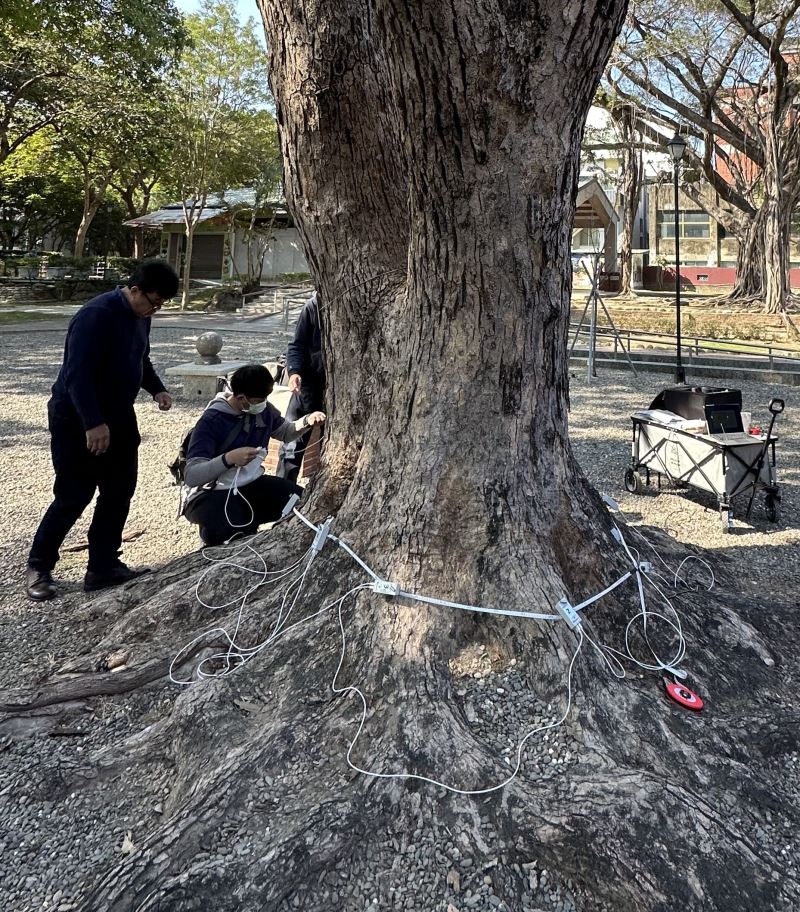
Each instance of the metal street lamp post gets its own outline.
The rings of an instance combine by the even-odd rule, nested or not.
[[[681,351],[681,309],[680,286],[680,254],[679,199],[679,167],[687,146],[686,142],[677,132],[667,144],[673,162],[674,176],[674,231],[675,253],[675,288],[676,310],[676,363],[675,380],[677,384],[685,384],[685,372],[682,364]]]

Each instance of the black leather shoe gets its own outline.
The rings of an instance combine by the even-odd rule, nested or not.
[[[26,573],[26,591],[29,598],[35,601],[43,601],[51,599],[55,597],[57,591],[51,573],[47,571],[41,571],[28,567]]]
[[[132,569],[121,562],[109,570],[104,572],[87,571],[84,580],[84,592],[92,592],[116,586],[121,585],[150,572],[150,568]]]

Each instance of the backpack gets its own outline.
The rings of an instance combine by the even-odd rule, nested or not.
[[[173,462],[167,466],[174,479],[174,484],[180,486],[185,484],[185,474],[188,452],[194,427],[192,427],[184,436],[179,447],[177,455]],[[236,438],[243,427],[246,414],[242,414],[239,420],[238,419],[224,441],[221,448],[221,452],[224,453]]]

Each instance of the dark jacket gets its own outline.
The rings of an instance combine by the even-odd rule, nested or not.
[[[121,290],[117,289],[91,299],[71,319],[67,332],[63,363],[53,388],[50,403],[51,413],[61,419],[79,421],[86,430],[105,423],[111,427],[136,426],[133,404],[141,388],[154,396],[165,389],[149,358],[149,338],[151,319],[138,317],[128,303]]]
[[[242,415],[230,406],[224,393],[219,393],[207,406],[192,431],[187,455],[185,484],[192,489],[214,484],[215,480],[232,471],[222,462],[223,446],[227,452],[242,447],[267,447],[270,436],[286,442],[296,439],[303,432],[294,428],[294,423],[285,420],[270,402],[262,413],[255,415]],[[240,431],[231,439],[231,431],[238,426]]]
[[[287,375],[298,374],[302,377],[303,387],[323,388],[325,383],[325,375],[322,351],[320,316],[316,292],[304,306],[296,325],[294,339],[287,347]]]

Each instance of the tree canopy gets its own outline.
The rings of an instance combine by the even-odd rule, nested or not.
[[[198,13],[188,16],[186,20],[189,42],[169,88],[169,120],[171,128],[170,163],[162,179],[163,189],[182,202],[186,231],[183,304],[188,300],[193,235],[200,215],[210,195],[241,185],[255,183],[267,171],[273,170],[279,158],[273,117],[268,108],[270,97],[267,77],[268,57],[256,30],[255,19],[240,24],[233,0],[206,0]]]
[[[728,0],[692,0],[688,4],[671,0],[641,0],[631,6],[626,26],[615,49],[607,75],[615,103],[630,103],[637,113],[637,128],[643,137],[659,145],[676,129],[688,137],[687,161],[705,180],[684,183],[684,191],[739,240],[738,284],[744,296],[766,299],[767,310],[781,310],[788,295],[788,224],[800,198],[800,121],[796,113],[800,84],[800,18],[800,0],[770,0],[743,4]]]

